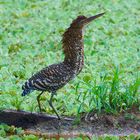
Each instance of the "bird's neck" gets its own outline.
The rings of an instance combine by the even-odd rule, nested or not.
[[[81,71],[84,64],[84,49],[83,36],[82,29],[76,29],[68,28],[66,32],[64,33],[62,43],[63,41],[63,48],[65,56],[64,63],[68,64],[76,71],[76,75],[77,74]]]

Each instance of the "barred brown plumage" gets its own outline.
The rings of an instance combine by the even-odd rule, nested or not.
[[[103,15],[105,13],[101,13],[101,14],[96,15],[88,18],[84,16],[79,16],[74,20],[70,26],[63,35],[62,44],[63,42],[63,49],[65,56],[65,57],[64,61],[58,64],[54,64],[47,67],[43,69],[35,74],[29,79],[28,79],[22,87],[23,91],[22,96],[24,96],[34,90],[42,91],[41,92],[37,97],[37,99],[40,111],[41,111],[40,98],[41,95],[46,91],[51,92],[51,97],[49,101],[49,103],[53,110],[56,114],[59,120],[60,118],[57,112],[53,106],[52,103],[52,99],[54,95],[55,95],[57,90],[61,88],[65,85],[71,80],[79,74],[83,67],[84,63],[84,53],[83,34],[83,27],[90,22],[95,19]]]

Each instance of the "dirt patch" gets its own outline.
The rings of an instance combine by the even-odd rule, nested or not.
[[[70,137],[78,136],[81,134],[84,136],[92,137],[90,136],[95,135],[103,135],[105,134],[118,135],[122,136],[132,134],[130,133],[136,134],[140,134],[140,112],[136,110],[132,111],[128,111],[127,113],[123,113],[119,115],[115,116],[106,114],[101,114],[99,115],[93,112],[88,114],[84,114],[81,120],[78,125],[76,122],[73,118],[64,118],[60,121],[54,116],[53,116],[42,114],[25,112],[21,111],[10,110],[0,111],[0,123],[6,123],[6,124],[24,128],[26,134],[33,134],[41,136],[49,137],[65,137],[63,138]]]

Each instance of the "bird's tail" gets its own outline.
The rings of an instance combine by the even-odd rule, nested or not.
[[[30,93],[32,91],[29,89],[24,89],[22,93],[22,96],[24,96]]]
[[[22,91],[22,96],[24,96],[32,92],[32,89],[28,88],[25,88],[27,87],[23,85],[22,87],[23,93]]]

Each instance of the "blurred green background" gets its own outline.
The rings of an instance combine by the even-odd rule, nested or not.
[[[107,12],[104,16],[91,23],[85,30],[84,45],[85,43],[85,64],[84,68],[78,77],[72,81],[59,91],[53,102],[55,107],[58,109],[59,114],[68,115],[76,115],[82,112],[88,112],[94,110],[100,112],[103,110],[108,113],[118,113],[128,109],[134,106],[140,107],[140,93],[139,89],[140,81],[139,75],[140,65],[140,44],[140,0],[73,0],[0,0],[0,109],[16,109],[36,112],[39,111],[37,105],[36,96],[40,93],[36,91],[25,97],[21,97],[22,90],[21,88],[22,84],[36,72],[52,63],[57,63],[63,60],[64,56],[62,49],[61,39],[64,32],[69,26],[73,19],[74,19],[79,15],[91,16],[103,12]],[[53,113],[46,100],[51,96],[46,92],[41,99],[44,112]]]

